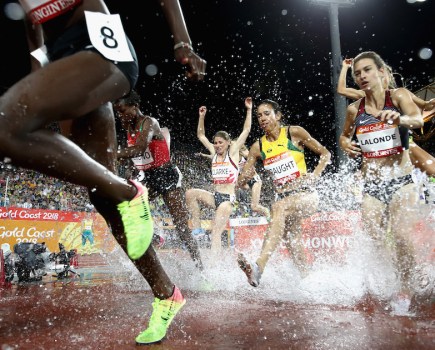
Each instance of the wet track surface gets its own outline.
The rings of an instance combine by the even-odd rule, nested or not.
[[[325,305],[302,304],[257,296],[257,289],[251,288],[248,293],[220,290],[203,291],[184,288],[183,292],[187,300],[186,305],[174,320],[166,337],[162,342],[147,347],[153,349],[410,349],[428,350],[435,348],[435,311],[433,305],[411,316],[393,316],[381,306],[367,300],[353,307],[344,307]],[[8,288],[0,289],[0,350],[21,349],[132,349],[137,348],[134,341],[135,336],[146,327],[151,311],[152,293],[143,281],[143,288],[130,286],[131,277],[128,273],[116,272],[107,267],[79,268],[80,276],[61,281],[47,275],[40,283],[14,284]]]

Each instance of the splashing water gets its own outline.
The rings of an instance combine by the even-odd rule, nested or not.
[[[196,268],[188,252],[184,248],[170,249],[157,249],[159,259],[173,282],[183,290],[204,292],[208,291],[221,292],[232,300],[236,296],[240,298],[262,298],[300,303],[352,306],[362,300],[366,295],[370,295],[382,301],[390,300],[401,288],[397,270],[394,262],[392,249],[386,249],[370,238],[358,227],[358,215],[350,215],[348,210],[358,208],[358,197],[348,193],[353,189],[360,189],[360,184],[356,182],[353,174],[335,174],[324,178],[318,190],[321,198],[319,217],[325,221],[346,218],[352,235],[346,237],[348,243],[338,258],[338,252],[318,256],[311,264],[306,274],[302,275],[284,249],[278,249],[270,258],[257,288],[250,286],[245,275],[237,265],[238,248],[224,247],[218,257],[214,257],[208,248],[201,248],[201,255],[205,268],[203,274]],[[129,274],[127,288],[131,290],[149,289],[148,285],[122,250],[118,249],[112,256],[112,266]],[[413,283],[416,294],[433,295],[435,274],[433,265],[423,258],[418,262]],[[426,229],[433,230],[433,224],[430,213],[435,211],[435,207],[422,202],[420,206],[407,215],[415,218],[414,222],[426,222]],[[261,250],[261,241],[252,240],[250,247],[241,249],[249,261],[255,261]],[[435,244],[434,239],[427,241],[423,235],[416,247],[421,251],[417,255],[428,257]],[[410,221],[410,231],[415,228]]]

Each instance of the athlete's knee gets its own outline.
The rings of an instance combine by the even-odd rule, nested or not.
[[[255,211],[259,211],[260,209],[260,205],[257,203],[251,203],[251,210]]]
[[[196,201],[196,199],[195,190],[193,189],[188,189],[185,194],[186,198],[186,202],[188,203],[192,203]]]

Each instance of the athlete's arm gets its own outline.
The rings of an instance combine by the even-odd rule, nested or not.
[[[161,7],[171,32],[174,40],[174,54],[176,61],[186,66],[187,70],[186,73],[186,77],[191,80],[201,80],[204,78],[206,66],[206,61],[202,59],[193,51],[192,44],[187,28],[182,10],[180,5],[179,0],[158,0],[158,2]]]
[[[302,145],[318,155],[319,155],[319,160],[318,164],[315,168],[312,173],[316,177],[320,177],[320,176],[330,162],[331,157],[331,153],[321,144],[316,139],[311,136],[307,130],[299,126],[291,126],[291,134],[295,136],[299,140]]]
[[[414,103],[419,107],[421,111],[428,111],[432,110],[435,106],[435,99],[432,99],[428,101],[426,101],[420,98],[410,91],[408,90],[409,93]]]
[[[144,121],[142,125],[142,131],[139,135],[134,146],[121,149],[117,152],[117,158],[130,158],[137,157],[143,155],[155,134],[155,129],[157,121],[153,118],[147,117]]]
[[[350,158],[355,158],[361,155],[361,150],[359,146],[352,139],[355,129],[355,119],[357,112],[357,108],[354,102],[347,107],[345,123],[344,124],[342,134],[340,135],[339,142],[341,148]]]
[[[199,116],[197,130],[197,136],[200,142],[205,146],[212,156],[216,153],[215,152],[213,145],[208,139],[205,134],[205,122],[204,122],[207,109],[204,105],[199,108]]]
[[[346,86],[346,82],[347,72],[350,67],[352,63],[352,59],[345,59],[344,61],[343,59],[342,67],[339,76],[337,87],[337,93],[347,98],[354,100],[361,99],[359,98],[365,97],[365,93],[361,90],[353,89],[355,88],[350,88]]]
[[[251,129],[252,123],[252,105],[253,105],[251,97],[247,97],[245,100],[246,114],[245,120],[242,132],[241,133],[235,142],[236,147],[232,147],[232,151],[238,153],[241,147],[245,144],[246,140],[249,135]]]
[[[255,164],[257,160],[257,159],[261,158],[261,155],[259,141],[256,141],[250,148],[246,163],[245,164],[241,173],[239,174],[238,179],[238,186],[241,188],[245,186],[248,181],[252,178],[253,178],[256,173],[255,168]]]
[[[418,107],[413,100],[407,89],[403,88],[399,88],[392,91],[391,96],[394,104],[399,107],[402,114],[394,111],[384,110],[379,113],[378,118],[382,121],[390,121],[394,124],[403,126],[407,128],[412,129],[421,128],[424,124],[423,118],[421,112]]]

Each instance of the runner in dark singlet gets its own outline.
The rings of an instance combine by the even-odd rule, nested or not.
[[[116,136],[114,118],[111,102],[128,93],[136,83],[139,71],[135,52],[123,29],[119,15],[109,15],[109,11],[103,0],[19,0],[26,13],[26,32],[32,59],[32,72],[7,90],[0,99],[0,113],[2,117],[2,126],[0,130],[0,156],[10,159],[14,165],[34,170],[87,188],[93,204],[106,220],[115,237],[136,265],[149,284],[156,298],[153,305],[158,317],[152,317],[148,329],[136,337],[136,342],[143,344],[161,341],[174,316],[184,304],[185,300],[166,274],[152,247],[148,248],[152,238],[153,225],[148,206],[147,189],[139,183],[128,181],[115,175]],[[194,80],[203,79],[206,63],[193,52],[190,39],[178,0],[160,0],[161,7],[173,36],[175,59],[187,68],[187,77]],[[69,130],[64,132],[70,139],[46,129],[47,124],[69,121]]]
[[[435,177],[435,157],[422,148],[413,141],[410,135],[409,155],[414,166],[424,172],[430,177]],[[365,91],[352,88],[346,87],[346,78],[347,72],[351,65],[353,59],[349,58],[343,60],[337,87],[337,92],[343,96],[353,100],[357,100],[365,97]],[[433,99],[426,101],[420,98],[408,90],[407,90],[415,104],[419,107],[422,112],[428,112],[435,109],[435,99]],[[392,69],[387,64],[385,68],[386,73],[382,79],[385,88],[393,90],[397,88],[393,75]]]
[[[377,53],[369,51],[360,54],[354,58],[352,67],[354,79],[359,88],[364,91],[365,97],[348,106],[346,118],[342,134],[340,138],[340,147],[351,157],[357,157],[362,156],[361,173],[364,181],[362,208],[362,217],[363,227],[380,246],[384,248],[385,254],[390,253],[384,244],[387,227],[388,223],[396,243],[396,260],[401,282],[401,295],[395,296],[392,301],[392,306],[396,305],[398,299],[405,299],[409,301],[413,293],[410,279],[415,266],[416,258],[410,237],[409,216],[413,209],[418,204],[419,196],[417,185],[412,182],[411,177],[413,166],[409,156],[409,135],[408,130],[412,128],[420,128],[424,123],[419,109],[406,89],[400,88],[392,90],[386,90],[384,83],[384,78],[387,73],[385,63]],[[351,140],[355,132],[359,143]]]

